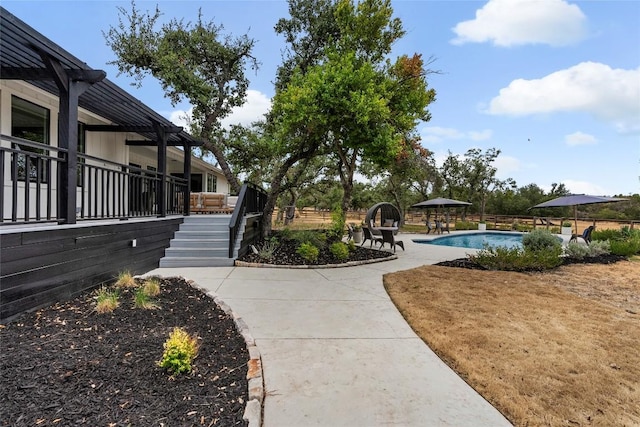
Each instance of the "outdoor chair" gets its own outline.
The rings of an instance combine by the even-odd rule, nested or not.
[[[372,247],[373,243],[382,243],[382,237],[380,236],[374,236],[371,232],[371,231],[368,227],[364,227],[362,228],[364,236],[361,246],[363,246],[366,241],[370,239],[370,248]]]
[[[429,220],[426,221],[427,233],[425,234],[429,234],[432,230],[433,232],[433,223]]]
[[[402,241],[398,240],[396,240],[394,236],[393,231],[389,230],[381,230],[382,236],[380,249],[381,248],[383,247],[385,243],[386,243],[390,244],[389,245],[391,249],[392,247],[394,254],[396,250],[396,245],[401,247],[404,252],[404,245]]]
[[[347,238],[347,242],[348,242],[353,239],[354,229],[350,224],[347,224],[347,234],[348,232]]]
[[[591,241],[591,237],[592,231],[596,228],[592,225],[585,229],[581,235],[577,234],[572,234],[571,238],[570,238],[569,242],[577,242],[577,238],[582,238],[588,246],[589,245]]]

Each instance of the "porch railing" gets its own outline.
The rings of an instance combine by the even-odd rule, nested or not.
[[[162,184],[165,188],[167,214],[177,214],[184,213],[184,200],[187,194],[187,180],[167,175],[163,184],[157,172],[115,162],[84,154],[79,153],[77,161],[76,216],[78,220],[88,220],[154,216],[159,214],[159,202],[156,198],[158,186]],[[67,161],[68,152],[64,149],[9,136],[1,135],[2,144],[0,148],[0,224],[13,224],[62,221],[58,214],[58,196],[65,198],[69,195],[58,195],[58,175]]]
[[[234,250],[242,220],[246,214],[263,212],[267,198],[267,193],[257,185],[245,182],[241,188],[236,205],[229,224],[230,233],[229,234],[229,258],[233,258],[234,254]]]

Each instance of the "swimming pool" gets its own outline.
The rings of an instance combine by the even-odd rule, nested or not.
[[[493,232],[471,233],[456,235],[450,235],[429,240],[425,240],[415,239],[414,242],[424,244],[429,244],[445,246],[450,246],[477,249],[483,249],[485,244],[494,247],[501,246],[509,248],[517,247],[522,249],[522,234]]]

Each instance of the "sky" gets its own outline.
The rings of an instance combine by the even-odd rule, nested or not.
[[[469,149],[499,149],[501,153],[495,163],[498,179],[513,178],[519,188],[533,183],[548,192],[554,184],[563,183],[570,192],[598,195],[627,195],[640,194],[640,1],[493,0],[485,1],[392,0],[394,15],[402,20],[406,35],[394,45],[392,56],[422,54],[423,58],[435,58],[429,68],[439,72],[428,76],[428,85],[436,91],[436,101],[429,106],[431,121],[419,123],[417,129],[424,147],[433,152],[438,166],[450,153],[461,156]],[[130,1],[46,1],[2,0],[3,7],[93,68],[105,70],[108,78],[152,108],[179,124],[190,107],[187,102],[173,105],[153,78],[146,78],[141,88],[132,87],[133,78],[118,75],[115,67],[107,63],[115,58],[102,33],[118,23],[118,6],[130,10]],[[173,18],[195,21],[200,8],[205,19],[223,25],[226,32],[233,35],[246,34],[257,41],[253,52],[261,65],[257,72],[248,70],[250,84],[247,103],[225,122],[249,124],[270,109],[277,66],[282,62],[284,39],[272,30],[278,19],[288,17],[288,3],[284,1],[164,1],[136,1],[138,9],[153,11],[157,5],[167,20]]]

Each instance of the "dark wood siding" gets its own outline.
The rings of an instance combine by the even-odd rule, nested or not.
[[[42,229],[34,228],[28,231],[5,232],[0,237],[0,321],[4,322],[10,320],[23,312],[33,310],[46,305],[71,298],[84,291],[114,280],[121,271],[129,271],[133,274],[140,274],[158,267],[159,261],[183,219],[177,218],[72,226],[64,226]],[[136,239],[136,247],[132,247],[132,239]]]

